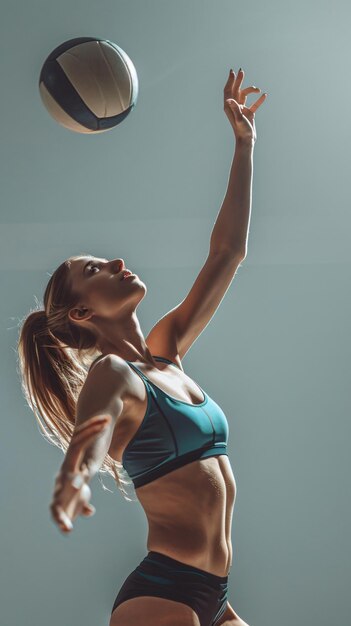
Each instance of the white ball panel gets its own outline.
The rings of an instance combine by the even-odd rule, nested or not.
[[[120,90],[123,103],[125,110],[129,108],[131,104],[135,104],[138,94],[138,79],[135,67],[132,61],[125,51],[114,43],[109,41],[101,41],[100,45],[107,59],[115,77],[117,78],[116,87]]]
[[[124,112],[130,105],[132,87],[130,73],[124,59],[109,45],[94,41],[80,44],[71,48],[56,59],[75,89],[86,105],[97,117],[102,118],[113,116]]]

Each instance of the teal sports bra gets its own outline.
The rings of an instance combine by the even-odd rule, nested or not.
[[[145,415],[138,429],[124,450],[122,457],[122,465],[132,480],[135,488],[142,486],[170,472],[195,460],[224,454],[228,456],[227,449],[229,427],[225,414],[216,402],[198,386],[205,397],[201,403],[194,405],[174,398],[162,390],[149,380],[132,362],[126,361],[141,377],[145,384],[148,400]],[[153,355],[155,359],[164,361],[178,367],[175,363],[165,358]]]

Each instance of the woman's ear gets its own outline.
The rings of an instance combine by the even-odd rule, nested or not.
[[[86,321],[91,318],[91,317],[93,313],[86,307],[82,306],[80,307],[76,307],[71,309],[68,314],[69,320],[75,322]]]

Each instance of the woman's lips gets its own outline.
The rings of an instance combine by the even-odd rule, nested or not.
[[[132,273],[131,274],[130,270],[123,270],[122,276],[121,280],[124,280],[126,277],[131,275]]]
[[[132,273],[128,270],[124,270],[121,280],[124,280],[128,278],[135,277],[136,275]]]

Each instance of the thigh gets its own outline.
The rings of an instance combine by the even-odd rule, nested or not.
[[[183,603],[159,597],[143,596],[139,596],[124,601],[116,607],[111,616],[109,626],[200,626],[200,622],[196,613],[191,607]]]
[[[245,621],[240,618],[228,601],[226,610],[217,623],[216,626],[249,626]]]

